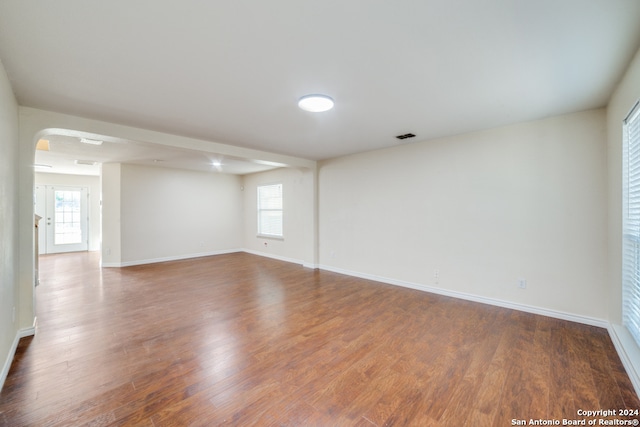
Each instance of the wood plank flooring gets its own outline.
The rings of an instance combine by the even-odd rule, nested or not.
[[[508,426],[519,420],[578,419],[577,410],[640,409],[640,404],[605,329],[440,296],[321,271],[242,253],[118,269],[99,269],[97,252],[42,256],[40,265],[41,285],[37,289],[37,336],[22,339],[0,398],[0,426],[105,426],[109,425],[166,426]]]

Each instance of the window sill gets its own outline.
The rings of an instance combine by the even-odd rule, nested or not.
[[[256,237],[258,238],[274,240],[284,241],[284,237],[280,236],[266,235],[258,234]]]

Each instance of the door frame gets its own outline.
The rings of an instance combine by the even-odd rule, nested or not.
[[[43,214],[39,224],[39,254],[48,254],[68,252],[85,251],[89,249],[89,189],[85,186],[61,185],[37,185],[34,192],[36,209],[39,209]],[[55,206],[54,195],[57,190],[81,191],[81,208],[80,212],[82,239],[81,243],[67,244],[55,244],[54,236],[55,228],[53,221],[55,213]]]

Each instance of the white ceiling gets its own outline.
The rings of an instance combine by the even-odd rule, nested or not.
[[[418,141],[604,106],[640,44],[640,0],[330,0],[214,1],[180,0],[67,0],[45,1],[4,0],[0,1],[0,55],[20,105],[55,111],[173,134],[316,160],[397,145],[396,134],[415,133]],[[326,113],[308,113],[297,108],[297,98],[310,93],[323,93],[335,98],[336,108]]]

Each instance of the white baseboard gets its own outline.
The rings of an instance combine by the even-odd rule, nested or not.
[[[315,269],[319,268],[317,264],[308,263],[298,259],[290,258],[268,253],[246,249],[232,249],[226,250],[191,254],[166,257],[123,262],[119,263],[102,263],[100,267],[111,268],[116,268],[164,262],[212,256],[232,253],[245,252],[251,254],[287,262],[302,265],[306,268]]]
[[[18,332],[19,338],[22,338],[30,336],[34,336],[36,332],[36,328],[35,327],[32,327],[28,328],[22,329]]]
[[[278,260],[301,265],[306,266],[304,262],[304,261],[297,259],[285,257],[273,254],[247,249],[243,249],[242,251],[250,254],[264,257]]]
[[[553,310],[491,298],[438,288],[426,285],[399,280],[322,265],[308,263],[302,260],[244,248],[185,255],[116,263],[104,263],[102,267],[123,267],[171,261],[241,252],[301,265],[306,268],[326,270],[346,275],[403,287],[432,293],[516,310],[600,327],[609,328],[609,322],[601,319]]]
[[[398,286],[465,300],[531,313],[559,319],[571,321],[604,328],[608,328],[609,322],[605,320],[601,319],[532,306],[491,298],[455,291],[404,281],[362,273],[322,265],[318,268],[337,273]]]
[[[150,264],[157,263],[190,259],[218,255],[241,252],[244,250],[240,249],[230,249],[226,250],[214,251],[190,254],[181,255],[157,258],[122,262],[120,263],[102,263],[101,267],[111,268],[126,267],[130,266]]]
[[[640,348],[626,328],[620,325],[610,324],[608,330],[613,343],[637,394],[640,396]]]
[[[34,318],[34,326],[28,328],[22,329],[17,331],[10,349],[8,354],[3,365],[2,371],[0,373],[0,392],[4,385],[5,381],[7,377],[17,349],[18,344],[20,339],[25,337],[35,335],[36,327],[36,321]]]
[[[14,340],[5,360],[2,370],[0,373],[0,390],[1,390],[8,375],[17,347],[20,337],[19,331],[15,336]]]
[[[290,258],[272,254],[248,249],[244,249],[241,251],[251,254],[265,257],[278,260],[301,265],[306,268],[313,269],[318,269],[319,267],[318,265],[313,263],[309,263],[299,259]]]

